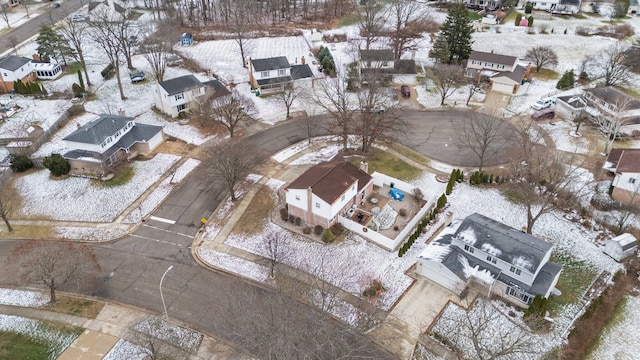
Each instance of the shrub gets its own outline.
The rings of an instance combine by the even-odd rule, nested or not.
[[[362,294],[364,297],[373,298],[377,297],[377,296],[385,290],[380,280],[374,279],[369,285],[363,292]]]
[[[307,227],[309,226],[305,227],[304,227],[302,231],[304,232],[302,233],[308,235],[310,234],[312,229],[310,228],[312,227]]]
[[[331,231],[336,237],[340,235],[344,232],[344,228],[342,224],[338,223],[335,223],[330,227]]]
[[[59,176],[68,174],[70,170],[70,163],[59,154],[55,153],[50,156],[45,158],[43,161],[43,166],[49,170],[53,176]]]
[[[531,14],[533,9],[533,4],[531,2],[527,2],[525,6],[525,14]]]
[[[399,215],[402,217],[405,217],[407,214],[407,210],[405,208],[401,208],[399,211]]]
[[[398,225],[394,225],[393,229],[394,231],[398,231],[399,230],[399,226]]]
[[[15,172],[22,172],[27,170],[33,167],[33,163],[31,159],[28,157],[24,155],[11,155],[11,163],[10,168]]]
[[[533,28],[534,18],[533,16],[529,16],[528,19],[528,26],[529,28]]]
[[[573,71],[573,69],[564,72],[562,76],[559,80],[556,86],[557,89],[567,89],[573,87],[573,86],[575,82],[575,75]]]
[[[519,26],[520,22],[521,21],[523,16],[522,14],[518,13],[515,18],[515,22],[514,23],[516,27]]]
[[[300,226],[301,224],[301,218],[296,216],[294,222],[296,226]]]
[[[290,214],[288,217],[288,221],[293,224],[295,220],[295,216]]]
[[[280,212],[280,216],[282,221],[287,221],[289,216],[286,208],[282,208],[278,211]]]
[[[413,195],[416,202],[420,202],[424,199],[424,195],[420,189],[418,188],[414,188],[413,191]]]
[[[73,83],[71,89],[75,97],[80,97],[84,91],[81,87],[81,86],[76,83]]]
[[[540,295],[536,295],[529,306],[524,313],[524,318],[535,317],[542,319],[546,314],[547,310],[548,300]]]
[[[324,229],[323,228],[322,226],[318,225],[317,224],[314,228],[314,234],[316,235],[320,235],[322,234]]]
[[[323,242],[328,243],[330,243],[334,241],[335,240],[335,236],[332,232],[330,228],[327,228],[322,234],[322,238]]]

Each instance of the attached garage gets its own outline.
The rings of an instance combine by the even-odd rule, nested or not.
[[[434,282],[459,295],[466,286],[465,282],[463,281],[450,270],[440,262],[419,257],[416,267],[416,272],[417,274]]]

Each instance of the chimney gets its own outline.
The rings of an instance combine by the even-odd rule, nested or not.
[[[118,113],[120,116],[125,116],[125,110],[123,108],[119,108]]]
[[[360,166],[360,170],[368,174],[368,163],[365,161],[361,161]]]
[[[294,64],[297,64],[298,62],[298,58],[296,57],[295,56]]]
[[[37,54],[33,54],[32,56],[33,60],[37,61],[41,61],[41,59],[39,55]]]
[[[494,54],[494,50],[492,48],[490,52],[492,54]]]
[[[528,63],[525,73],[524,78],[528,80],[531,78],[531,63]]]
[[[301,58],[301,64],[304,65],[305,63],[305,58],[303,55]]]
[[[81,124],[78,122],[76,122],[77,127],[78,129],[81,128]]]

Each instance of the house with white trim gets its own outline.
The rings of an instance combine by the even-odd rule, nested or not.
[[[489,90],[511,95],[516,94],[526,79],[530,78],[530,65],[524,66],[518,64],[518,58],[513,56],[497,54],[490,52],[472,51],[466,63],[465,72],[465,76],[475,78],[479,81],[485,79],[489,81]]]
[[[258,95],[276,93],[282,91],[286,86],[290,86],[297,80],[302,79],[313,78],[314,74],[309,65],[305,63],[304,57],[301,58],[302,63],[291,65],[286,56],[280,56],[271,58],[255,59],[249,58],[248,62],[249,68],[249,78],[252,90],[256,91]]]
[[[367,196],[373,192],[373,178],[366,172],[366,168],[359,168],[342,158],[338,158],[333,161],[321,163],[310,168],[288,185],[285,189],[285,197],[289,215],[300,217],[306,226],[314,226],[319,225],[326,229],[338,221],[338,217],[348,212],[353,206],[362,203]]]
[[[134,118],[125,116],[106,114],[102,114],[96,119],[82,126],[63,139],[68,150],[63,156],[71,165],[71,174],[101,177],[107,174],[108,169],[119,162],[130,160],[140,154],[147,155],[163,142],[164,138],[163,127],[154,125],[140,124],[135,122]]]
[[[416,266],[416,273],[460,295],[472,280],[487,287],[488,291],[522,307],[527,307],[537,294],[547,298],[552,294],[558,281],[562,266],[549,261],[553,245],[531,235],[479,214],[475,213],[465,218],[453,221],[431,242],[419,256]]]
[[[624,203],[633,203],[640,206],[640,149],[612,149],[608,156],[603,168],[615,174],[612,183],[613,190],[611,194],[613,199]]]
[[[45,80],[49,80],[56,79],[62,75],[62,68],[59,63],[51,62],[33,62],[33,71],[38,79]]]
[[[613,118],[617,119],[620,126],[619,132],[631,134],[635,130],[640,132],[640,101],[611,86],[605,87],[597,87],[583,90],[583,96],[588,104],[585,111],[594,118],[608,119]]]
[[[36,76],[33,72],[33,64],[32,59],[13,55],[0,59],[0,91],[7,93],[13,90],[14,83],[16,80],[20,80],[24,83],[36,80]]]
[[[207,99],[221,99],[232,94],[222,83],[214,79],[208,81],[202,82],[193,75],[186,75],[157,83],[156,88],[156,108],[173,118],[178,117],[180,113],[194,109],[199,111],[199,106]]]
[[[359,51],[360,59],[358,63],[358,67],[359,73],[370,71],[378,71],[386,69],[394,69],[395,65],[395,57],[393,51],[390,49],[361,49]]]

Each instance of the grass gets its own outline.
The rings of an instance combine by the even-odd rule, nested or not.
[[[234,227],[233,233],[250,235],[254,235],[262,232],[265,221],[268,217],[270,211],[274,208],[275,204],[270,187],[264,186],[257,191],[250,204],[244,212]]]
[[[129,182],[133,177],[135,173],[133,167],[127,166],[118,171],[114,178],[103,182],[95,180],[94,182],[99,184],[104,187],[115,187],[123,185]]]
[[[477,13],[477,12],[469,10],[468,12],[469,14],[469,19],[472,21],[479,20],[483,17]]]
[[[31,225],[18,225],[12,224],[13,230],[10,234],[12,238],[31,239],[50,239],[54,237],[53,228],[49,226]],[[4,222],[2,222],[3,230],[4,228]],[[8,234],[8,233],[3,231],[3,233]],[[30,218],[34,221],[36,219]]]
[[[604,328],[602,334],[614,328],[623,321],[625,314],[623,312],[627,304],[628,298],[623,296],[622,300],[617,303],[615,307],[612,315],[610,320]],[[597,341],[593,342],[587,349],[585,358],[592,358],[591,354],[602,344],[603,336],[599,336]]]
[[[502,24],[513,23],[515,22],[516,15],[520,13],[514,10],[513,11],[509,11],[509,12],[502,21]]]
[[[562,292],[562,296],[553,296],[549,298],[548,309],[553,314],[557,314],[562,306],[577,303],[597,276],[597,272],[591,268],[583,261],[576,261],[568,251],[556,249],[551,256],[551,261],[563,266],[558,283],[556,287]]]
[[[78,69],[79,70],[82,71],[82,68],[80,63],[79,62],[76,62],[72,63],[68,63],[67,67],[66,65],[66,71],[64,71],[68,74],[77,74]],[[83,78],[83,80],[84,80],[86,81],[87,80]],[[82,75],[84,76],[84,72]]]
[[[404,181],[408,182],[417,178],[421,175],[421,171],[398,158],[382,150],[374,148],[365,158],[369,165],[369,173],[376,171]],[[360,157],[349,157],[349,161],[353,163],[354,165],[359,166],[361,159]]]
[[[62,295],[57,295],[57,303],[48,305],[46,310],[73,315],[95,319],[105,305],[103,302]]]
[[[640,99],[640,91],[637,90],[632,88],[620,87],[618,85],[617,89],[627,94],[628,95],[637,99]]]
[[[337,27],[340,27],[352,25],[357,23],[358,21],[358,14],[349,14],[337,20]]]
[[[418,153],[404,146],[395,143],[390,146],[390,148],[413,161],[422,165],[429,167],[430,165],[430,160]]]
[[[531,73],[534,79],[543,80],[550,80],[559,79],[561,75],[557,72],[553,70],[545,68],[544,67],[540,69],[540,72],[535,72],[535,67],[532,65]]]
[[[36,340],[24,335],[11,332],[0,332],[0,359],[27,360],[48,360],[50,356],[49,345],[42,341]]]

